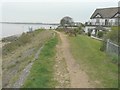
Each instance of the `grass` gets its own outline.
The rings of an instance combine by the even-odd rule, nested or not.
[[[33,37],[34,39],[35,35],[40,34],[38,33],[44,31],[41,29],[42,30],[39,29],[37,30],[36,30],[32,32],[27,33],[23,33],[20,37],[17,37],[12,40],[7,40],[8,42],[12,42],[8,44],[4,46],[3,45],[2,51],[2,55],[6,55],[10,53],[18,48],[22,46],[24,46],[28,43],[31,43]],[[11,35],[11,37],[12,37],[12,36]]]
[[[2,67],[3,73],[4,74],[3,79],[4,81],[3,86],[6,87],[6,85],[10,85],[12,88],[11,84],[12,86],[16,80],[19,79],[19,76],[25,67],[27,65],[34,59],[35,55],[40,47],[53,36],[52,33],[53,33],[52,31],[40,30],[35,30],[37,31],[32,31],[34,32],[24,34],[24,35],[28,35],[26,36],[24,36],[25,37],[27,37],[29,35],[30,39],[27,38],[27,40],[31,40],[25,43],[22,43],[21,39],[16,41],[12,40],[15,42],[12,42],[6,46],[7,48],[4,47],[4,49],[7,54],[5,54],[2,56],[3,60],[3,62],[1,63],[3,63]],[[11,51],[7,52],[8,46],[13,47],[15,46],[17,48],[12,49]],[[18,38],[22,38],[23,41],[24,41],[24,40],[23,36],[20,37]],[[20,45],[22,46],[18,46],[19,43],[21,43],[23,44]],[[21,41],[21,42],[19,42],[17,41]],[[17,46],[14,45],[18,44],[17,45]],[[11,44],[12,43],[14,44]],[[11,46],[12,45],[14,46]],[[14,72],[15,71],[17,72]]]
[[[71,51],[74,57],[80,65],[82,69],[86,71],[86,73],[90,76],[91,82],[94,81],[101,81],[98,83],[96,83],[96,87],[102,87],[113,88],[117,88],[118,86],[118,69],[117,65],[112,63],[111,60],[112,62],[111,58],[109,58],[107,54],[103,52],[100,51],[101,42],[93,39],[87,36],[81,35],[80,36],[74,37],[69,37],[71,49]]]
[[[116,30],[120,29],[120,26],[112,26],[111,28],[112,30]]]
[[[41,52],[38,60],[36,61],[35,62],[33,65],[29,75],[25,82],[23,86],[25,88],[37,88],[35,87],[40,88],[47,88],[54,87],[56,82],[56,81],[53,80],[53,78],[54,74],[53,76],[54,69],[53,69],[55,62],[55,54],[56,50],[55,52],[55,47],[57,43],[57,38],[55,37],[51,39],[44,45],[44,47]]]

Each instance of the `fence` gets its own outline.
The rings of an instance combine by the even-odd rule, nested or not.
[[[115,54],[120,55],[120,46],[116,44],[112,43],[108,38],[106,48],[106,52],[110,54]]]

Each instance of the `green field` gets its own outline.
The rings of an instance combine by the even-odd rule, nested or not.
[[[54,37],[51,39],[46,43],[41,51],[40,56],[39,54],[39,59],[36,61],[35,62],[33,65],[29,75],[25,82],[26,83],[22,86],[25,88],[37,88],[35,87],[40,88],[49,88],[53,87],[51,88],[55,87],[55,85],[56,81],[53,80],[54,72],[54,67],[53,69],[55,62],[55,56],[56,50],[55,52],[55,47],[57,43],[57,37]]]
[[[96,87],[103,87],[114,88],[118,87],[118,69],[117,65],[112,63],[111,61],[112,61],[110,57],[104,52],[100,52],[101,42],[93,39],[87,36],[81,35],[80,35],[76,37],[69,37],[69,39],[71,51],[74,57],[80,65],[83,70],[86,71],[86,72],[90,77],[91,82],[95,81],[94,82],[96,83]]]

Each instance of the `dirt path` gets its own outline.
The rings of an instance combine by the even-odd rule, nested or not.
[[[61,52],[56,54],[60,54],[58,55],[57,56],[57,60],[56,58],[57,62],[59,58],[60,61],[60,58],[63,58],[66,64],[67,69],[68,73],[66,71],[64,75],[63,73],[63,76],[66,75],[68,76],[63,77],[68,79],[67,80],[68,81],[70,82],[67,82],[67,84],[67,86],[63,86],[65,87],[78,88],[90,88],[94,87],[90,84],[88,77],[85,72],[80,69],[79,64],[77,64],[73,57],[72,56],[72,55],[69,48],[70,48],[69,45],[68,41],[65,34],[56,31],[57,33],[58,34],[59,34],[61,41],[61,45],[59,45],[57,46],[57,52]],[[65,78],[64,81],[62,80],[62,82],[66,82],[65,81],[66,81]],[[64,67],[66,66],[62,66],[60,67]],[[62,72],[64,71],[60,71],[58,72]],[[71,85],[68,85],[69,83]],[[57,66],[59,66],[58,64]],[[59,49],[58,47],[59,46]]]
[[[56,88],[69,88],[70,86],[70,82],[69,71],[68,73],[66,62],[64,57],[63,56],[62,50],[60,49],[62,49],[61,44],[61,42],[59,42],[59,43],[56,47],[56,51],[57,51],[56,55],[56,59],[55,70],[55,80],[58,81],[58,85],[57,83]]]

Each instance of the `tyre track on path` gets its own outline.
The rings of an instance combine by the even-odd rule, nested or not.
[[[33,64],[35,60],[37,60],[41,51],[44,46],[43,44],[43,46],[39,48],[39,49],[35,55],[34,59],[31,61],[32,62],[28,64],[22,72],[19,78],[13,86],[13,88],[20,88],[24,83],[26,79],[29,74]]]

